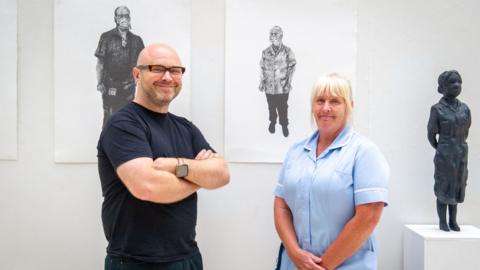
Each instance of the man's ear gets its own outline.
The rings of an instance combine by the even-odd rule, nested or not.
[[[136,82],[138,82],[139,78],[140,71],[139,70],[137,67],[134,67],[132,70],[132,74],[135,81]]]

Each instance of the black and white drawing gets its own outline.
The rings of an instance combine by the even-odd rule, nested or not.
[[[136,63],[139,51],[147,44],[159,42],[167,43],[176,48],[188,71],[190,66],[191,12],[191,0],[160,1],[140,0],[125,0],[120,3],[115,0],[107,0],[94,2],[80,0],[54,1],[54,88],[55,162],[68,163],[97,163],[96,146],[103,124],[109,116],[131,100],[134,94],[135,86],[132,75],[132,68]],[[183,76],[182,94],[170,108],[172,112],[190,118],[190,71]]]
[[[288,137],[289,133],[288,126],[289,122],[288,117],[288,98],[292,87],[291,83],[296,63],[295,57],[293,51],[288,47],[282,43],[283,36],[283,32],[280,26],[274,26],[270,31],[269,37],[271,45],[263,51],[260,63],[261,70],[260,77],[260,83],[259,90],[265,93],[268,106],[269,120],[268,131],[273,134],[276,129],[277,117],[282,129],[283,136]]]
[[[17,157],[17,73],[17,4],[16,0],[0,0],[0,26],[1,24],[0,35],[2,39],[0,50],[0,68],[2,87],[0,94],[0,121],[1,125],[0,132],[0,159],[5,160],[15,160]]]
[[[140,36],[135,35],[131,31],[131,18],[130,10],[125,6],[120,6],[115,9],[114,14],[115,28],[103,33],[100,38],[95,54],[97,61],[96,69],[97,73],[97,90],[102,94],[103,110],[103,127],[111,115],[129,102],[133,100],[135,89],[135,82],[132,76],[132,69],[136,64],[137,58],[140,52],[144,47],[144,43]]]
[[[232,162],[281,162],[287,151],[289,146],[309,135],[313,130],[310,120],[310,91],[315,81],[320,75],[336,72],[351,78],[355,90],[356,58],[356,0],[301,0],[297,2],[282,0],[226,0],[225,53],[225,157]]]

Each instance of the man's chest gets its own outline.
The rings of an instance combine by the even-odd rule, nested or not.
[[[173,157],[194,158],[194,148],[193,141],[190,134],[186,133],[185,131],[175,127],[170,127],[168,128],[154,129],[147,135],[152,152],[153,158],[164,157]]]

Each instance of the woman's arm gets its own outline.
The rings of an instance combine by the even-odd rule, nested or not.
[[[439,132],[438,121],[438,117],[437,112],[434,107],[432,107],[430,113],[429,122],[428,120],[427,129],[427,137],[432,147],[436,149],[437,147],[438,142],[437,141],[436,136]]]
[[[290,259],[291,259],[296,268],[300,270],[306,269],[317,270],[326,270],[319,265],[322,259],[307,251],[301,249],[296,238],[296,235],[294,230],[292,214],[288,206],[284,200],[279,197],[275,197],[274,204],[274,216],[275,226],[279,236],[283,243]]]
[[[327,249],[322,258],[321,266],[328,270],[333,270],[350,257],[357,252],[369,237],[378,223],[380,219],[384,206],[384,202],[376,202],[356,206],[356,212],[352,219],[349,220],[339,235]]]

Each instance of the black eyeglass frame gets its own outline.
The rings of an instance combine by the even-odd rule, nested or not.
[[[141,70],[144,69],[148,69],[151,73],[152,71],[152,67],[157,66],[159,66],[165,68],[165,72],[168,71],[169,73],[173,73],[171,71],[172,68],[180,68],[182,72],[182,74],[184,74],[186,70],[186,68],[181,66],[175,66],[167,67],[162,65],[156,64],[158,65],[137,65],[136,67]]]

